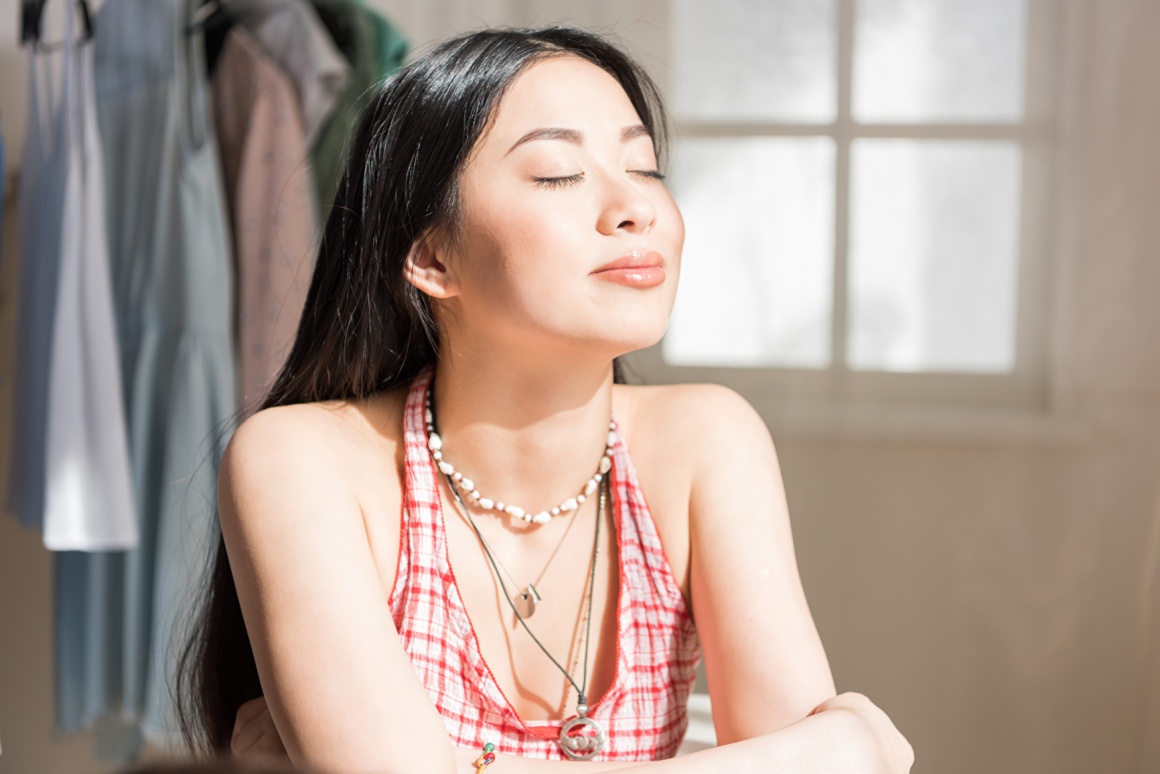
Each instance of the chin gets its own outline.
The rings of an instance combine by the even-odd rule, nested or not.
[[[582,317],[556,314],[552,320],[547,313],[539,321],[531,320],[519,329],[524,336],[530,329],[541,329],[548,337],[569,349],[589,352],[600,357],[614,357],[650,347],[660,341],[668,326],[672,305],[671,297],[658,297],[646,301],[638,298],[632,303],[620,302],[591,307],[585,310]]]
[[[664,335],[668,321],[667,317],[662,320],[633,320],[609,326],[602,337],[614,357],[645,349],[658,343]]]

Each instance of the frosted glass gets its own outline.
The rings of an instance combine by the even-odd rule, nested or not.
[[[686,139],[675,147],[673,189],[686,221],[686,238],[677,303],[662,348],[668,363],[690,365],[825,367],[830,360],[834,210],[834,144],[829,138]]]
[[[899,371],[1009,372],[1014,365],[1020,208],[1021,150],[1010,142],[883,140],[862,139],[853,143],[851,153],[848,364],[853,368]]]
[[[859,122],[1018,121],[1023,117],[1027,0],[857,0],[852,114]]]
[[[674,51],[672,70],[672,109],[679,119],[710,121],[754,121],[773,120],[807,123],[829,123],[836,116],[836,0],[732,0],[720,3],[701,0],[676,0],[673,7]]]

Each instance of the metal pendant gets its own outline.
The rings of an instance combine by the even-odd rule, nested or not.
[[[558,741],[560,746],[567,757],[573,760],[585,761],[590,760],[605,749],[607,742],[607,735],[603,728],[597,721],[581,715],[571,719],[562,726]]]
[[[527,619],[532,617],[541,598],[533,584],[529,584],[525,590],[519,594],[515,601],[516,610],[522,618]]]

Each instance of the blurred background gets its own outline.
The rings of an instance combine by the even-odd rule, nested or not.
[[[865,692],[889,713],[917,750],[915,771],[960,774],[983,772],[1160,772],[1160,45],[1160,2],[1141,0],[381,0],[287,3],[316,14],[347,61],[329,74],[283,72],[304,118],[289,147],[299,153],[278,184],[272,223],[325,209],[327,180],[302,180],[341,126],[308,98],[310,83],[327,83],[341,113],[344,87],[384,73],[451,34],[483,26],[569,23],[612,35],[635,55],[661,84],[674,120],[669,181],[686,219],[687,239],[678,304],[662,344],[631,358],[639,378],[652,382],[714,381],[739,390],[765,417],[780,454],[803,583],[840,689]],[[192,580],[205,525],[185,525],[116,571],[15,512],[0,519],[0,772],[103,772],[166,749],[165,627]],[[4,143],[4,203],[0,239],[0,501],[12,503],[23,450],[14,443],[22,266],[29,226],[18,205],[30,178],[20,163],[27,138],[46,131],[29,109],[32,46],[21,44],[21,3],[0,0],[0,134]],[[201,75],[219,144],[225,233],[198,232],[186,246],[191,257],[212,237],[235,256],[259,253],[273,242],[308,277],[310,252],[280,232],[250,242],[235,193],[255,152],[222,116],[256,121],[247,100],[270,100],[269,87],[233,91],[210,68],[290,64],[238,0],[199,9],[170,1],[196,29],[184,39],[212,38]],[[242,406],[269,375],[260,367],[279,353],[277,325],[262,331],[263,359],[244,341],[231,388]],[[373,65],[352,54],[337,7],[375,14]],[[45,4],[43,41],[63,39],[69,1]],[[139,554],[157,529],[117,537]],[[238,296],[275,292],[240,273]],[[35,57],[61,64],[64,50],[41,44]],[[110,256],[115,274],[122,229],[110,228]],[[141,523],[158,518],[134,486]],[[205,473],[176,467],[162,472],[185,481]],[[91,1],[99,48],[103,4]],[[127,206],[109,188],[108,211]]]

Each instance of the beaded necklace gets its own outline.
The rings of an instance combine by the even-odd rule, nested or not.
[[[545,525],[551,518],[577,510],[596,490],[605,475],[611,469],[611,458],[616,439],[616,422],[610,419],[604,452],[598,464],[597,470],[576,495],[549,509],[534,514],[528,509],[483,496],[476,488],[474,482],[445,459],[443,453],[443,442],[434,425],[434,415],[432,405],[433,382],[426,395],[425,418],[428,440],[428,449],[438,469],[462,488],[474,505],[484,510],[505,512],[514,518]]]

